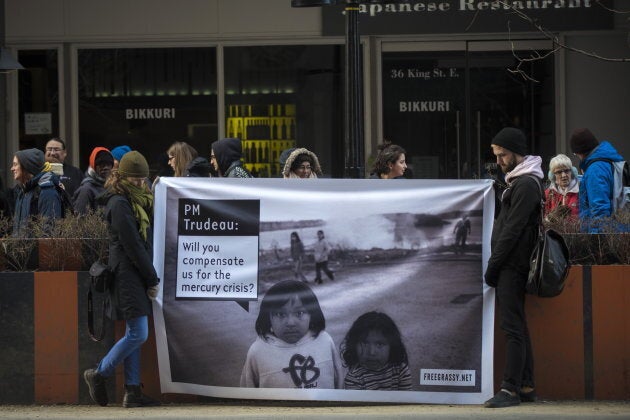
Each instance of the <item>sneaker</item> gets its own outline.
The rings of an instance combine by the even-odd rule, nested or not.
[[[90,396],[92,400],[101,406],[107,406],[108,402],[108,398],[107,393],[105,382],[106,378],[98,373],[97,373],[96,369],[86,369],[83,374],[85,382],[88,386]]]
[[[509,391],[501,389],[494,397],[486,401],[483,405],[487,408],[502,408],[511,406],[515,406],[520,404],[520,399],[518,395],[512,395]]]
[[[532,390],[528,392],[519,391],[519,395],[521,402],[535,402],[537,401],[537,397],[535,391],[536,390]]]
[[[141,385],[125,385],[125,392],[122,406],[126,408],[145,407],[155,406],[159,406],[162,404],[160,402],[142,393],[141,389]]]

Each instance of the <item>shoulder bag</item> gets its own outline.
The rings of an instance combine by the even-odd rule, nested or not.
[[[113,278],[113,274],[108,265],[97,260],[91,265],[89,272],[91,280],[90,287],[87,297],[88,311],[87,317],[88,323],[88,330],[90,337],[93,341],[101,341],[105,334],[105,322],[106,314],[105,299],[103,299],[101,307],[101,326],[96,332],[94,317],[94,307],[93,294],[96,293],[102,294],[107,292],[111,285]]]
[[[544,193],[541,200],[540,217],[537,242],[531,255],[530,262],[530,268],[526,288],[527,293],[541,297],[554,297],[558,295],[562,292],[570,266],[569,250],[564,239],[561,234],[552,229],[545,228],[543,221],[544,203]],[[542,192],[542,186],[539,185]]]

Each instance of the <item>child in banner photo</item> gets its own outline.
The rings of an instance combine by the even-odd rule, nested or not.
[[[325,330],[325,319],[317,298],[309,286],[302,282],[293,280],[286,280],[278,283],[271,287],[263,298],[255,325],[258,338],[250,347],[241,375],[240,386],[245,387],[272,388],[301,388],[328,389],[341,388],[343,379],[341,362],[332,338]]]
[[[341,355],[348,370],[344,383],[345,389],[364,390],[412,390],[412,383],[407,354],[399,329],[391,318],[386,314],[373,311],[359,316],[352,325],[342,344]]]

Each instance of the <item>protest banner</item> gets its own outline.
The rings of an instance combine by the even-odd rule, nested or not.
[[[370,180],[320,179],[316,180],[160,178],[155,195],[155,265],[163,284],[154,308],[154,314],[161,387],[163,393],[183,393],[229,398],[479,404],[493,395],[492,371],[493,351],[494,291],[484,285],[482,273],[487,260],[494,208],[494,194],[490,180]],[[395,325],[387,331],[372,327],[384,319]],[[462,239],[461,225],[468,230]],[[371,318],[366,327],[360,321]]]

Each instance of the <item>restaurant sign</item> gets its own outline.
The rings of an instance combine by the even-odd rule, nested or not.
[[[538,31],[528,19],[551,31],[603,30],[612,29],[614,24],[611,0],[469,0],[424,0],[389,4],[361,3],[359,14],[359,32],[363,35],[450,33],[526,32]],[[326,36],[337,36],[345,34],[345,25],[344,6],[322,7],[322,33]]]

